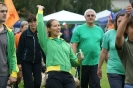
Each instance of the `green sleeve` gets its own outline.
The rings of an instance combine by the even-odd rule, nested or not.
[[[43,15],[43,11],[42,10],[38,10],[37,19],[37,28],[38,34],[38,38],[40,45],[44,52],[46,50],[46,46],[48,38],[47,36],[46,29],[45,24],[44,26]]]
[[[14,40],[14,36],[13,32],[10,32],[9,36],[10,34],[9,38],[11,39],[7,41],[10,42],[9,46],[11,47],[8,47],[8,53],[9,63],[9,67],[11,76],[18,78],[17,77],[17,72],[19,71],[17,65],[16,52],[15,44]]]
[[[70,49],[70,60],[71,64],[73,67],[81,65],[80,64],[80,62],[79,62],[77,57],[74,53],[71,47]]]

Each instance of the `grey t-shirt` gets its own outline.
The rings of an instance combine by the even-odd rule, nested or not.
[[[7,76],[8,74],[8,69],[7,56],[6,58],[7,52],[7,48],[6,50],[7,46],[7,35],[6,34],[7,30],[5,29],[1,31],[0,34],[0,76]]]
[[[129,84],[133,84],[133,43],[132,43],[128,41],[124,41],[124,43],[121,50],[117,50],[118,54],[118,55],[120,58],[125,70],[126,80],[125,78],[125,83]]]

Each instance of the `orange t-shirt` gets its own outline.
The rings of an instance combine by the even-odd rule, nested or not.
[[[114,29],[114,25],[112,25],[108,24],[108,28],[109,30]]]
[[[15,37],[15,45],[17,49],[18,47],[19,39],[22,33],[21,31],[20,33],[16,34]]]

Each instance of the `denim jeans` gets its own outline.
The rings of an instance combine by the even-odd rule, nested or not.
[[[113,73],[108,73],[107,76],[108,74],[108,79],[110,86],[110,88],[124,88],[125,75],[121,75]]]
[[[133,84],[125,84],[124,88],[133,88]]]
[[[8,79],[8,76],[0,76],[0,88],[6,88]]]

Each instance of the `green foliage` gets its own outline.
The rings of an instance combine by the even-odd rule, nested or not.
[[[4,2],[4,0],[0,0],[0,2]]]
[[[113,11],[114,13],[119,11],[123,9],[118,8],[114,8]]]
[[[32,14],[36,14],[37,10],[36,6],[40,4],[41,5],[45,6],[45,10],[44,15],[47,15],[58,11],[63,10],[71,11],[76,13],[81,14],[83,15],[86,9],[92,8],[93,9],[97,12],[107,9],[110,10],[111,4],[111,0],[13,0],[14,4],[16,8],[19,13],[20,18],[21,17],[25,17],[26,19],[28,15],[32,13]]]

